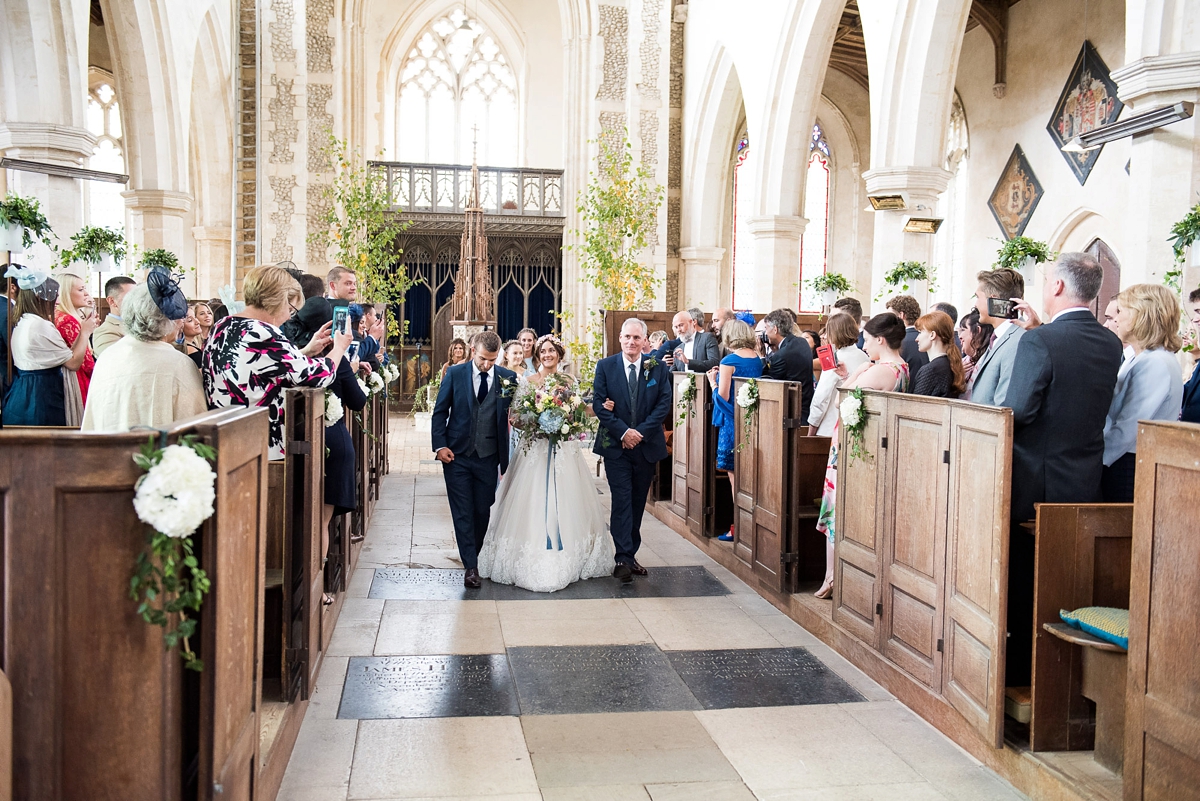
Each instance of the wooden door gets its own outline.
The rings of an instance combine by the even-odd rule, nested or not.
[[[815,528],[818,519],[831,441],[829,437],[805,436],[799,429],[793,433],[789,449],[790,473],[790,486],[787,513],[791,522],[787,539],[782,592],[796,592],[802,584],[822,580],[826,567],[825,536]],[[802,406],[802,399],[797,397],[792,408],[795,414]],[[799,394],[800,386],[795,384],[794,391]]]
[[[697,411],[703,404],[698,397],[685,406],[681,398],[685,390],[694,380],[697,394],[700,386],[699,381],[704,377],[691,373],[673,373],[673,408],[674,425],[672,439],[672,487],[670,507],[671,512],[685,522],[687,518],[688,472],[688,455],[692,427],[700,426],[697,420]]]
[[[954,402],[950,416],[949,467],[950,480],[947,503],[944,648],[942,671],[942,695],[983,737],[999,749],[1003,743],[1004,676],[1011,471],[1012,410]]]
[[[1200,799],[1200,661],[1196,657],[1196,622],[1200,604],[1200,539],[1197,535],[1196,504],[1200,494],[1200,426],[1182,423],[1139,423],[1134,510],[1124,768],[1124,796],[1126,801]]]
[[[715,447],[714,432],[711,422],[712,404],[711,393],[703,376],[697,376],[696,415],[688,423],[686,490],[687,522],[690,531],[697,536],[711,536],[713,525],[713,486],[715,471]]]
[[[267,410],[235,409],[207,419],[196,430],[218,450],[215,512],[203,528],[202,565],[211,566],[212,586],[201,612],[202,654],[206,667],[201,676],[201,710],[199,796],[203,799],[252,799],[257,762],[262,679],[263,603],[267,502]]]
[[[927,687],[937,692],[941,684],[943,613],[943,584],[945,568],[948,466],[951,406],[943,402],[899,396],[889,399],[887,482],[884,497],[890,499],[884,509],[881,637],[883,654]]]
[[[884,563],[881,536],[883,507],[879,502],[882,492],[881,482],[888,453],[883,420],[887,412],[889,393],[864,392],[864,412],[867,416],[864,432],[864,447],[869,455],[865,458],[851,459],[846,429],[840,429],[835,531],[836,547],[833,612],[834,622],[872,647],[878,647],[878,618],[882,611],[881,591],[877,583]],[[839,396],[839,402],[847,393],[842,391]]]

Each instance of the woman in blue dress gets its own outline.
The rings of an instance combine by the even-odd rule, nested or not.
[[[706,373],[713,392],[712,424],[719,428],[717,454],[717,468],[728,472],[731,490],[736,487],[734,480],[734,452],[737,422],[733,378],[759,378],[762,374],[762,362],[755,348],[756,342],[752,328],[739,318],[725,323],[721,331],[721,343],[726,354],[718,365]],[[723,541],[733,541],[732,527],[729,531],[718,538]]]

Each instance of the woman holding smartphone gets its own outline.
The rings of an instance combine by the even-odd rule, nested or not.
[[[843,311],[831,315],[827,321],[825,331],[826,344],[820,348],[818,354],[821,364],[821,371],[811,404],[808,422],[810,436],[832,436],[838,417],[838,389],[846,380],[836,373],[836,367],[840,364],[844,365],[849,373],[854,373],[860,366],[868,361],[867,355],[856,346],[859,329],[854,319]]]

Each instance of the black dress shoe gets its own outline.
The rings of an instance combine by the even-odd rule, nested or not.
[[[471,568],[470,569],[466,569],[464,577],[464,587],[472,589],[477,589],[481,588],[481,580],[477,569]]]
[[[640,577],[644,577],[648,576],[648,570],[642,566],[635,560],[631,566],[631,570],[633,574]]]
[[[632,583],[633,569],[628,563],[617,562],[615,565],[612,575],[620,580],[624,584]]]

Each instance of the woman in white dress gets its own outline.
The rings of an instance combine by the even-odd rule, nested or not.
[[[519,586],[532,591],[549,592],[559,590],[578,580],[611,575],[615,551],[597,489],[579,441],[563,441],[552,449],[545,438],[536,438],[514,453],[501,483],[478,564],[480,575],[494,582]],[[557,337],[548,334],[537,341],[536,350],[540,363],[539,370],[521,381],[517,393],[532,392],[554,375],[553,381],[575,381],[557,368],[566,351]]]

